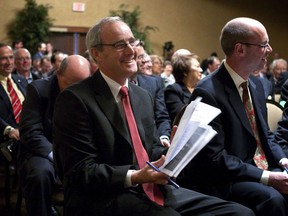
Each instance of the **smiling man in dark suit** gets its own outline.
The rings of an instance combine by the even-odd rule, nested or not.
[[[211,125],[217,134],[197,156],[185,170],[182,184],[196,190],[238,202],[254,210],[257,215],[288,215],[287,196],[282,194],[288,194],[288,175],[282,172],[283,167],[288,167],[288,160],[280,147],[272,142],[273,135],[269,130],[267,122],[267,109],[263,86],[257,78],[251,75],[253,71],[262,69],[267,62],[267,57],[272,51],[266,29],[259,21],[253,19],[241,17],[229,21],[222,30],[220,40],[226,59],[219,69],[199,82],[191,96],[191,101],[197,97],[202,97],[202,101],[220,109],[222,113],[212,121]],[[252,107],[245,107],[244,103],[248,95],[252,101]]]
[[[18,142],[20,138],[19,134],[18,125],[19,118],[21,111],[21,107],[25,97],[26,93],[26,88],[27,82],[25,78],[11,73],[14,69],[14,57],[12,48],[6,44],[0,43],[0,83],[1,81],[0,90],[0,143],[8,139],[15,139],[12,149],[16,151],[14,153],[16,154]],[[12,100],[9,93],[8,88],[8,82],[7,84],[8,78],[11,82],[12,86],[15,91],[16,95],[20,101],[20,114],[18,111],[18,118],[15,114],[13,110]]]
[[[101,20],[87,32],[86,44],[93,59],[97,62],[99,69],[93,76],[79,83],[64,90],[58,97],[55,105],[54,120],[54,138],[56,162],[58,168],[63,174],[64,195],[65,199],[64,215],[70,216],[79,215],[92,216],[143,215],[147,216],[197,215],[254,215],[249,209],[237,204],[224,201],[217,198],[203,195],[183,188],[177,189],[167,184],[169,178],[163,173],[155,171],[144,163],[140,163],[141,158],[133,148],[144,148],[143,155],[147,154],[154,165],[158,167],[164,163],[165,157],[161,156],[166,150],[157,136],[153,109],[153,98],[143,89],[128,82],[129,77],[137,72],[136,55],[135,50],[140,41],[134,38],[130,28],[118,17],[108,17]],[[124,113],[127,103],[121,101],[121,90],[128,91],[133,113],[126,117]],[[131,142],[135,135],[140,137],[137,142]],[[130,127],[130,123],[136,121],[137,127]],[[160,193],[155,194],[153,188],[161,189]],[[133,134],[129,132],[128,127],[135,130]],[[158,203],[154,202],[155,197],[159,198]],[[151,188],[147,189],[148,184]]]

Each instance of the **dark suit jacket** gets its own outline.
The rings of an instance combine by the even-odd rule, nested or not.
[[[30,156],[35,155],[43,157],[48,159],[48,155],[52,150],[52,120],[55,100],[60,91],[59,88],[57,78],[56,76],[53,76],[49,79],[43,79],[37,80],[33,82],[27,86],[27,96],[24,101],[21,116],[19,127],[20,131],[22,145],[21,146],[21,152],[20,156]]]
[[[191,162],[184,173],[185,177],[185,185],[189,186],[211,194],[212,188],[219,191],[224,188],[229,192],[229,185],[236,181],[246,181],[259,182],[263,171],[255,166],[253,158],[256,148],[256,141],[253,135],[252,129],[245,111],[244,107],[237,89],[231,77],[223,64],[217,71],[201,80],[193,92],[191,98],[192,100],[199,96],[203,97],[202,102],[209,104],[220,109],[222,113],[210,123],[214,130],[218,133],[199,154]],[[265,100],[263,87],[257,77],[249,77],[249,87],[253,103],[260,139],[270,168],[280,168],[278,165],[279,160],[286,157],[281,148],[277,145],[272,143],[273,134],[269,131],[267,123],[267,110]]]
[[[171,121],[173,122],[177,114],[179,113],[183,106],[187,105],[189,102],[191,94],[189,90],[188,90],[183,82],[177,82],[173,84],[166,87],[164,91],[164,96],[166,105]]]
[[[96,72],[93,76],[85,80],[66,89],[60,93],[55,103],[53,133],[54,137],[56,164],[60,172],[60,176],[64,176],[63,180],[65,201],[65,206],[77,208],[79,215],[95,215],[102,212],[103,208],[109,205],[110,201],[128,189],[124,188],[124,183],[128,169],[136,168],[133,164],[133,151],[129,133],[125,122],[120,113],[119,108],[107,84],[100,73]],[[129,93],[131,104],[141,139],[143,144],[146,149],[151,161],[155,160],[163,153],[164,149],[157,135],[157,131],[154,120],[153,98],[143,89],[133,84],[129,84]]]
[[[282,119],[278,122],[278,124],[277,128],[275,132],[275,141],[281,146],[287,157],[288,157],[288,107],[286,107],[283,111]]]
[[[158,132],[160,136],[165,135],[169,137],[170,137],[171,129],[171,123],[170,118],[168,114],[164,100],[164,88],[161,77],[160,78],[159,76],[160,80],[151,76],[141,75],[137,75],[138,86],[139,86],[147,90],[151,95],[153,99],[154,103],[154,107],[155,119]]]
[[[273,91],[273,87],[271,82],[267,79],[262,77],[258,77],[258,78],[261,82],[263,86],[264,90],[264,94],[266,99],[268,99],[269,96],[274,97]]]
[[[7,126],[11,126],[15,128],[18,128],[18,126],[16,122],[14,117],[13,110],[10,99],[2,85],[0,85],[0,105],[1,109],[0,114],[0,143],[8,138],[3,135],[3,133],[4,131]],[[17,85],[19,89],[25,97],[26,93],[26,88],[27,82],[25,78],[21,76],[15,75],[17,74],[12,74],[12,78],[13,80]]]
[[[282,73],[281,74],[277,82],[275,83],[274,77],[272,75],[269,79],[272,85],[273,89],[273,93],[276,94],[280,94],[281,92],[282,87],[285,82],[288,78],[288,73],[287,71]]]
[[[32,80],[36,80],[42,78],[36,74],[32,69],[31,67],[30,72],[32,76]],[[15,74],[18,74],[17,70],[16,69],[11,73]]]

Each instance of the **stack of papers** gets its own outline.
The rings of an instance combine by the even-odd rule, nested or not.
[[[215,130],[213,130],[211,126],[208,125],[213,119],[221,113],[220,109],[216,108],[205,103],[201,102],[201,98],[198,98],[193,101],[187,106],[183,115],[179,123],[177,130],[167,153],[165,163],[158,169],[162,172],[166,174],[171,177],[177,177],[182,170],[213,137],[217,134]]]

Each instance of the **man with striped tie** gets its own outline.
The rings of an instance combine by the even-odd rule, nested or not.
[[[9,146],[9,149],[13,151],[14,149],[16,152],[17,144],[19,137],[19,133],[18,126],[20,115],[22,108],[22,103],[24,99],[26,92],[26,88],[27,82],[24,78],[12,73],[14,69],[14,57],[12,48],[6,44],[0,43],[0,97],[0,105],[1,109],[0,116],[0,141],[1,143],[9,139],[14,139],[15,141],[13,147]]]

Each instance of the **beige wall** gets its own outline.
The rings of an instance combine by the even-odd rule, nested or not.
[[[61,1],[57,0],[35,0],[39,4],[46,4],[48,3],[54,7],[50,11],[50,15],[54,20],[53,25],[58,26],[85,27],[90,27],[96,20],[105,16],[109,15],[109,10],[116,10],[121,3],[128,4],[131,10],[138,4],[142,12],[140,16],[142,25],[158,26],[159,30],[158,32],[150,34],[150,39],[156,54],[162,55],[162,48],[165,41],[173,41],[175,49],[182,48],[186,48],[198,54],[202,59],[208,56],[212,52],[217,52],[222,59],[224,57],[219,44],[219,36],[221,29],[226,22],[232,18],[240,16],[246,16],[258,19],[265,25],[268,31],[273,52],[270,56],[271,59],[275,53],[279,53],[281,57],[288,59],[288,44],[287,40],[288,32],[288,21],[287,17],[288,7],[288,0],[221,0],[125,0],[121,1],[113,0],[65,0]],[[23,7],[25,3],[24,0],[1,0],[1,7],[6,9],[1,11],[0,28],[0,41],[9,42],[6,33],[6,26],[14,17],[15,12]],[[81,2],[86,4],[86,11],[83,13],[78,13],[72,12],[72,2]]]

